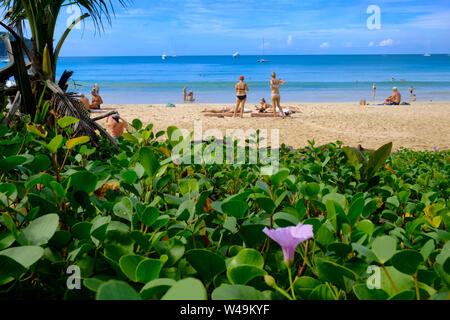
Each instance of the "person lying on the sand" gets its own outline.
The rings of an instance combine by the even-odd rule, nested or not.
[[[90,102],[88,98],[83,94],[81,94],[79,100],[84,105],[85,109],[89,110],[90,108]]]
[[[127,127],[127,122],[118,115],[120,114],[115,114],[106,119],[106,125],[108,129],[109,129],[113,138],[117,139],[123,135],[124,131]]]
[[[402,99],[401,95],[398,91],[398,89],[399,88],[395,87],[393,89],[394,94],[389,97],[388,97],[384,103],[386,105],[400,105]]]
[[[100,95],[99,96],[95,90],[94,90],[91,92],[92,96],[92,102],[90,106],[91,109],[101,109],[101,105],[103,104],[103,101]]]
[[[218,109],[207,109],[207,108],[202,111],[202,113],[233,113],[234,111],[234,107],[225,107],[225,106]]]

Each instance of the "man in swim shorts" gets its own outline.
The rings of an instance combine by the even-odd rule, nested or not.
[[[387,100],[383,103],[386,105],[400,105],[402,98],[401,94],[398,92],[398,88],[396,87],[394,87],[393,90],[393,95],[392,95],[386,99]]]

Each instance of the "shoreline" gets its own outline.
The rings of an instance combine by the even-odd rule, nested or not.
[[[228,130],[262,130],[267,129],[270,137],[270,130],[279,129],[279,143],[295,148],[301,148],[308,145],[308,140],[315,140],[316,146],[341,141],[346,145],[355,147],[359,144],[368,149],[376,149],[389,142],[394,142],[394,150],[405,148],[417,151],[432,151],[436,145],[440,150],[450,150],[450,101],[430,102],[417,101],[405,106],[377,106],[373,105],[361,106],[356,102],[324,102],[320,103],[310,102],[283,102],[282,106],[296,106],[302,111],[287,119],[259,118],[251,118],[249,114],[244,114],[244,119],[236,118],[212,118],[206,117],[200,112],[206,108],[218,109],[223,106],[231,106],[231,103],[197,104],[177,104],[177,108],[167,108],[159,103],[152,106],[139,104],[109,104],[104,106],[110,108],[115,108],[124,119],[130,123],[136,118],[141,120],[145,126],[153,122],[154,132],[165,131],[171,125],[193,132],[195,122],[200,120],[203,134],[210,129],[218,129],[224,136]],[[248,102],[245,107],[255,112],[254,103]],[[105,120],[98,122],[104,126]]]

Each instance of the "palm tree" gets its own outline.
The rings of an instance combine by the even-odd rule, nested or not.
[[[114,14],[114,8],[111,0],[0,0],[0,6],[6,11],[5,20],[8,24],[0,23],[11,32],[12,27],[16,30],[23,39],[21,24],[28,22],[32,37],[33,48],[31,52],[24,45],[24,50],[29,59],[32,64],[31,73],[43,75],[46,79],[55,81],[56,75],[56,65],[61,48],[65,40],[73,27],[88,17],[92,18],[97,30],[103,30],[104,24],[104,18],[110,25],[111,21],[111,14]],[[54,47],[54,35],[57,20],[62,8],[71,5],[77,5],[84,13],[70,25]],[[120,5],[125,6],[131,1],[129,0],[116,0]]]
[[[21,78],[18,84],[23,97],[33,96],[38,97],[46,87],[50,92],[46,94],[54,111],[59,115],[76,117],[81,121],[73,127],[75,135],[86,135],[90,137],[92,142],[96,144],[96,130],[107,137],[116,148],[116,143],[108,133],[92,119],[73,93],[65,93],[65,85],[72,73],[64,72],[58,84],[55,83],[56,69],[59,53],[63,44],[73,27],[88,17],[92,18],[97,30],[103,30],[105,18],[110,25],[111,21],[111,14],[114,14],[114,8],[111,0],[0,0],[0,5],[6,12],[4,19],[5,23],[0,21],[0,25],[7,29],[15,39],[21,49],[26,53],[31,65],[29,69],[30,75],[25,71],[25,76]],[[54,47],[54,35],[57,20],[62,8],[71,5],[77,5],[84,13],[71,24]],[[22,25],[28,23],[31,33],[32,49],[27,48],[22,31]],[[36,111],[36,106],[32,98],[21,101],[25,111],[33,116]],[[19,49],[18,57],[14,57],[18,65],[25,65],[24,57]],[[132,0],[116,0],[121,6],[125,6]],[[33,88],[31,95],[26,93]],[[4,72],[9,74],[10,70],[4,70]]]

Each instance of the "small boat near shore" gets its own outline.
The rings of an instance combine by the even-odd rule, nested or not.
[[[166,60],[167,59],[167,55],[165,54],[162,55],[162,60]]]

